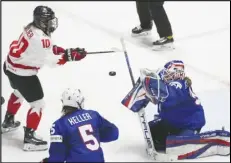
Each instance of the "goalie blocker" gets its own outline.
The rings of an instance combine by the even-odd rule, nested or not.
[[[156,155],[153,155],[154,159],[158,161],[170,161],[186,159],[192,159],[217,155],[225,156],[230,154],[230,133],[224,129],[200,133],[201,128],[205,125],[205,120],[203,108],[199,103],[195,104],[195,99],[197,103],[199,99],[193,94],[191,87],[188,87],[184,80],[174,81],[168,84],[164,82],[154,73],[148,74],[142,74],[143,69],[141,72],[141,79],[139,78],[133,88],[122,101],[123,105],[132,111],[137,113],[143,108],[147,106],[150,101],[155,104],[158,104],[158,115],[155,115],[153,121],[149,122],[149,126],[155,148],[153,152]],[[154,95],[158,93],[158,97]],[[187,100],[187,104],[183,102]]]

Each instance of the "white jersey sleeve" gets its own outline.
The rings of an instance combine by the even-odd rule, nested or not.
[[[10,46],[9,52],[6,61],[6,68],[13,73],[22,76],[30,76],[35,75],[37,74],[39,69],[48,64],[49,65],[59,65],[57,64],[59,60],[62,56],[54,55],[53,50],[53,46],[51,38],[48,36],[41,30],[32,26],[29,27],[24,29],[23,33],[22,33],[17,41],[13,41]]]

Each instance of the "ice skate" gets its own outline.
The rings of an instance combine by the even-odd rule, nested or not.
[[[4,133],[5,133],[17,130],[19,127],[21,123],[18,121],[14,121],[14,115],[11,114],[7,112],[5,116],[5,118],[2,124],[1,128],[1,132]]]
[[[138,26],[132,29],[132,37],[146,36],[151,34],[152,27],[147,28],[143,28],[140,26]]]
[[[24,127],[24,133],[25,131],[24,140],[24,145],[23,150],[26,151],[43,151],[48,149],[48,145],[47,141],[42,140],[42,138],[38,137],[33,129],[28,128]]]
[[[155,51],[171,50],[175,49],[174,44],[173,45],[174,40],[172,36],[167,36],[169,37],[164,37],[154,42],[153,41],[153,45],[152,49]]]

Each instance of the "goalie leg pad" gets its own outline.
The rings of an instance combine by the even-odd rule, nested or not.
[[[217,130],[213,131],[205,132],[203,133],[194,135],[184,136],[169,136],[167,137],[166,146],[166,154],[170,154],[177,155],[179,160],[186,159],[192,159],[206,157],[210,156],[219,155],[225,156],[230,155],[230,134],[228,131],[220,130]]]

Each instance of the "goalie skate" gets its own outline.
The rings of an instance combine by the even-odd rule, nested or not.
[[[14,121],[14,115],[7,113],[6,113],[4,121],[2,124],[1,129],[1,133],[3,133],[1,134],[6,133],[17,130],[19,127],[21,123],[18,121]]]
[[[43,151],[48,149],[48,146],[47,141],[42,140],[42,138],[38,137],[33,129],[31,129],[24,127],[25,134],[24,139],[24,145],[23,150],[26,151]]]

